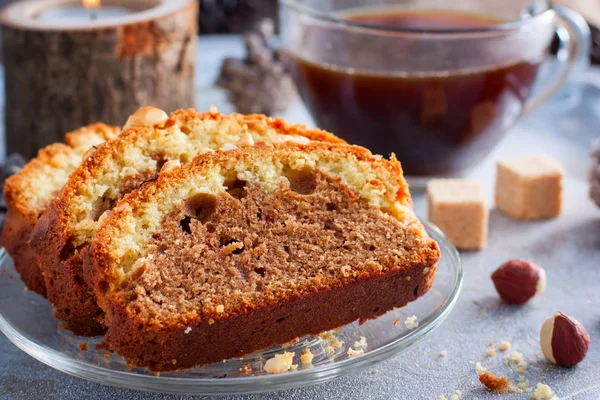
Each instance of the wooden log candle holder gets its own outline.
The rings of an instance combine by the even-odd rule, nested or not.
[[[194,106],[194,73],[198,7],[196,0],[105,0],[100,6],[98,0],[89,0],[96,8],[85,9],[80,0],[28,0],[14,3],[5,8],[0,15],[4,56],[6,104],[5,113],[5,127],[8,153],[17,152],[28,158],[35,156],[38,149],[50,143],[63,140],[64,132],[98,121],[121,126],[139,106],[152,105],[168,111]]]

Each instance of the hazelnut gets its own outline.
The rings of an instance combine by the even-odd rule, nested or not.
[[[122,129],[125,130],[134,127],[152,126],[158,124],[162,123],[169,118],[168,114],[164,111],[160,109],[153,107],[147,106],[139,109],[130,116]]]
[[[558,311],[543,323],[540,333],[540,343],[543,354],[552,363],[568,367],[576,365],[584,359],[587,353],[590,343],[590,337],[585,328],[575,319]]]
[[[506,302],[512,304],[523,304],[544,291],[546,286],[546,273],[542,267],[530,261],[517,259],[508,261],[499,267],[491,276],[493,282],[501,298]]]

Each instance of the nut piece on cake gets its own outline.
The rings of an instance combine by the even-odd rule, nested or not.
[[[459,179],[439,179],[430,181],[427,186],[428,212],[428,219],[442,230],[453,244],[460,249],[481,249],[485,246],[487,238],[489,213],[482,188],[479,182],[473,180]]]
[[[495,192],[495,198],[496,208],[511,217],[522,220],[531,220],[555,217],[560,214],[562,207],[562,179],[564,171],[561,165],[555,160],[544,154],[533,154],[520,156],[498,162]]]

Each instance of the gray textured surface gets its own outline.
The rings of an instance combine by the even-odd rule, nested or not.
[[[481,361],[484,366],[496,374],[507,374],[514,380],[517,376],[502,360],[504,352],[495,357],[487,357],[488,342],[511,341],[514,350],[522,352],[529,364],[526,375],[532,387],[541,380],[549,384],[561,398],[586,399],[600,398],[600,273],[600,212],[587,197],[588,147],[600,130],[600,88],[590,84],[573,83],[569,104],[577,108],[551,103],[525,119],[515,128],[481,167],[470,174],[483,182],[491,202],[494,173],[493,160],[508,155],[542,150],[558,158],[567,168],[565,212],[559,219],[532,223],[520,223],[507,218],[495,211],[491,211],[489,247],[483,252],[462,253],[465,272],[465,286],[458,303],[449,319],[442,327],[412,349],[375,368],[325,384],[302,389],[259,395],[229,397],[233,399],[257,400],[262,399],[435,399],[442,394],[448,396],[458,390],[462,392],[461,399],[498,398],[484,391],[469,361]],[[174,399],[179,397],[122,390],[91,383],[55,371],[24,354],[0,335],[0,400],[27,399]],[[587,359],[576,368],[565,369],[552,366],[543,359],[538,344],[538,332],[542,321],[558,309],[576,317],[585,325],[592,337],[592,344]],[[489,277],[490,273],[504,260],[516,257],[529,258],[546,267],[549,288],[542,297],[523,307],[506,306],[498,300]],[[214,104],[227,111],[222,94],[206,88],[215,65],[205,60],[214,59],[210,42],[200,46],[200,62],[202,77],[199,81],[199,110]],[[307,122],[307,116],[299,103],[285,116],[294,121]],[[600,82],[600,70],[581,76],[578,81]],[[417,211],[422,213],[425,208],[422,194],[414,193]],[[531,398],[529,394],[501,396],[507,399]],[[228,47],[219,42],[215,47],[236,52],[236,47]],[[447,358],[438,357],[441,350],[449,352]]]

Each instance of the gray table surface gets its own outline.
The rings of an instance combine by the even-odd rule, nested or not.
[[[560,218],[538,222],[517,222],[491,210],[489,244],[485,251],[461,253],[465,272],[465,285],[457,305],[447,321],[436,331],[411,349],[374,368],[321,385],[260,395],[234,396],[227,398],[252,400],[265,399],[437,399],[439,395],[451,396],[457,390],[462,392],[461,399],[484,399],[497,397],[483,389],[470,362],[479,361],[492,372],[516,379],[518,375],[504,364],[502,352],[494,357],[487,357],[488,342],[510,341],[514,350],[522,352],[529,363],[525,375],[532,387],[541,381],[550,385],[561,399],[600,399],[600,212],[587,197],[588,152],[590,144],[600,133],[600,71],[589,71],[578,75],[562,93],[533,114],[522,119],[487,160],[469,175],[482,181],[492,206],[495,159],[509,155],[531,152],[546,152],[561,161],[567,170],[564,214]],[[64,374],[44,365],[25,354],[0,335],[0,399],[174,399],[180,397],[124,390],[92,383]],[[583,323],[592,337],[592,344],[586,360],[575,368],[567,369],[551,366],[541,355],[537,336],[542,321],[558,310],[573,315]],[[548,289],[542,297],[523,307],[511,307],[499,301],[489,277],[490,273],[505,260],[516,257],[529,258],[544,266],[548,276]],[[219,57],[226,54],[241,54],[238,38],[211,38],[200,43],[197,109],[205,109],[213,103],[224,111],[230,111],[223,93],[211,87],[210,83],[216,74]],[[298,100],[284,116],[294,122],[312,123],[310,118]],[[423,215],[425,207],[423,193],[413,193],[417,212]],[[505,399],[529,399],[531,394],[502,395]],[[448,352],[447,358],[438,356],[443,349]]]

